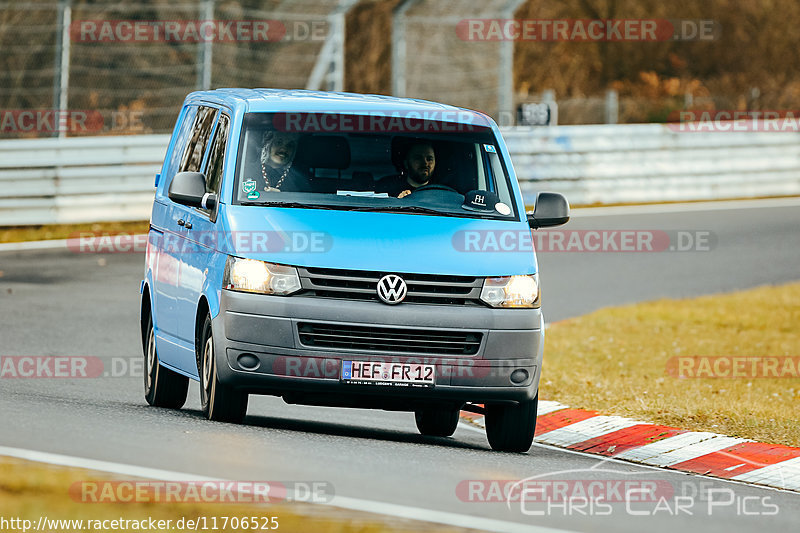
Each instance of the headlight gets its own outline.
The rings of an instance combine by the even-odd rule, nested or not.
[[[540,306],[538,274],[531,275],[521,275],[502,277],[485,278],[480,299],[492,307],[511,308],[535,308]]]
[[[291,294],[301,289],[301,285],[298,273],[295,267],[274,264],[256,260],[238,258],[229,256],[225,268],[223,283],[223,288],[233,290],[266,294],[283,295]]]

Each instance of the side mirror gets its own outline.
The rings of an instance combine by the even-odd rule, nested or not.
[[[570,210],[568,201],[564,196],[558,193],[542,192],[537,195],[534,212],[527,214],[528,223],[532,229],[557,226],[565,224],[570,219]]]
[[[217,199],[216,194],[206,192],[206,179],[204,174],[199,172],[181,172],[175,175],[169,187],[168,196],[172,201],[184,205],[206,209],[213,210],[217,203]]]

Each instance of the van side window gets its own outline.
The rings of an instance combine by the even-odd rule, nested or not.
[[[227,115],[220,115],[216,132],[209,157],[206,173],[206,192],[219,194],[224,165],[224,157],[227,141],[230,120]]]
[[[201,167],[206,148],[215,122],[217,111],[215,108],[201,106],[195,118],[190,139],[183,154],[179,171],[199,172]]]
[[[189,106],[186,110],[179,128],[176,133],[175,141],[167,164],[163,171],[162,177],[168,189],[169,184],[174,176],[178,171],[185,152],[187,144],[190,138],[192,130],[198,110],[198,106]]]

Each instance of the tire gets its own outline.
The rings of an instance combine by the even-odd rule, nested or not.
[[[155,339],[152,316],[149,316],[145,339],[143,344],[144,366],[144,389],[146,402],[152,406],[176,409],[180,409],[186,402],[190,379],[160,365],[156,349]]]
[[[248,403],[248,395],[221,383],[218,378],[216,358],[214,352],[211,317],[207,315],[200,334],[196,348],[200,381],[200,390],[202,410],[207,419],[213,421],[234,423],[238,424],[242,422],[246,414]]]
[[[486,405],[486,431],[489,443],[492,449],[497,451],[526,453],[532,445],[535,430],[538,405],[538,396],[532,400],[515,405]]]
[[[458,409],[436,408],[424,409],[415,411],[416,426],[421,434],[427,436],[448,437],[454,434],[458,424],[460,411]]]

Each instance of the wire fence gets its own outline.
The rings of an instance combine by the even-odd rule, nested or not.
[[[193,90],[235,86],[342,90],[343,14],[354,0],[233,1],[208,0],[192,3],[179,3],[162,0],[123,2],[92,2],[76,0],[55,0],[38,2],[0,2],[0,100],[0,138],[169,132],[185,95]]]
[[[646,72],[638,83],[625,84],[619,93],[598,86],[596,94],[562,90],[559,95],[549,86],[532,87],[524,78],[552,57],[567,57],[567,52],[547,55],[550,44],[498,38],[487,30],[476,37],[471,34],[472,23],[484,28],[531,11],[531,0],[273,0],[131,0],[64,0],[0,1],[0,138],[169,133],[186,94],[195,90],[223,87],[261,87],[338,90],[353,86],[363,90],[431,100],[482,111],[496,119],[501,126],[665,122],[686,109],[762,109],[757,88],[747,94],[725,98],[713,95],[696,80],[683,81]],[[345,54],[346,37],[362,46]],[[539,44],[538,54],[530,55],[530,47]],[[347,18],[349,12],[373,15]],[[558,9],[546,16],[564,16]],[[559,46],[585,43],[555,43]]]
[[[508,124],[505,118],[513,115],[513,59],[514,43],[510,41],[469,41],[462,30],[468,19],[511,18],[523,0],[485,0],[481,2],[466,0],[453,0],[446,2],[435,0],[406,0],[396,8],[393,24],[393,62],[394,94],[428,99],[482,111]]]

